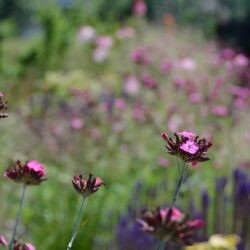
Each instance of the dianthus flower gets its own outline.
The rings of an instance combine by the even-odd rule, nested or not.
[[[23,166],[20,161],[16,162],[15,166],[8,168],[4,173],[4,177],[6,177],[16,182],[21,182],[26,184],[27,185],[37,185],[41,183],[42,181],[46,180],[45,175],[46,174],[44,166],[39,162],[35,160],[29,160],[31,161],[27,161]]]
[[[187,245],[192,244],[192,238],[195,229],[202,227],[205,223],[199,219],[192,220],[188,220],[187,216],[179,211],[177,208],[161,208],[157,207],[154,211],[143,211],[141,219],[136,219],[141,226],[143,230],[154,235],[162,240],[169,240],[177,242],[182,242]]]
[[[13,250],[36,250],[36,248],[30,243],[23,243],[15,242],[14,245]]]
[[[2,110],[7,110],[7,101],[3,101],[4,93],[2,92],[0,92],[0,118],[4,118],[8,116],[8,114],[4,113],[2,113]]]
[[[197,162],[201,162],[209,160],[209,159],[206,155],[207,151],[212,145],[212,143],[207,141],[205,138],[199,139],[199,136],[198,136],[192,132],[188,131],[181,131],[183,132],[178,132],[174,134],[175,136],[175,141],[164,132],[161,135],[163,139],[167,142],[166,148],[168,149],[168,153],[172,155],[178,156],[184,160],[186,162],[190,162],[192,163]]]
[[[8,244],[8,242],[3,235],[0,235],[0,247],[2,245],[3,246],[7,246]]]
[[[83,175],[77,175],[73,177],[72,181],[73,187],[74,185],[75,190],[81,194],[86,197],[92,194],[97,191],[103,184],[104,186],[104,181],[100,178],[98,177],[92,178],[92,174],[89,174],[89,178],[87,179],[85,179],[81,176]]]

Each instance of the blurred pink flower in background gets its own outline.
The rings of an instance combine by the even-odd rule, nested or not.
[[[146,48],[142,47],[138,48],[137,48],[132,51],[131,56],[131,60],[135,63],[143,65],[147,65],[149,63],[148,52]]]
[[[235,65],[235,66],[242,67],[246,67],[248,65],[249,61],[247,57],[242,54],[238,54],[234,59],[233,61]]]
[[[153,77],[149,75],[143,75],[142,78],[142,82],[144,86],[148,88],[153,89],[157,88],[157,84],[155,80],[154,78],[153,80]]]
[[[122,98],[117,98],[116,100],[115,98],[114,105],[117,109],[122,110],[126,109],[126,103],[124,99]]]
[[[96,63],[100,63],[104,61],[106,58],[107,60],[107,58],[109,54],[109,49],[101,47],[96,48],[93,52],[93,61]]]
[[[136,104],[135,104],[132,111],[132,115],[135,120],[139,122],[144,122],[146,118],[146,110],[144,106],[142,104],[138,103]]]
[[[159,156],[158,161],[157,159],[157,164],[158,162],[159,166],[163,167],[167,167],[169,164],[169,160],[168,160],[164,157],[163,156]]]
[[[134,37],[136,33],[135,30],[131,27],[122,27],[124,28],[120,28],[117,32],[116,34],[117,38],[122,40],[125,39],[129,39]]]
[[[181,89],[185,88],[186,84],[187,84],[187,80],[182,77],[183,76],[178,75],[176,76],[174,76],[173,81],[173,83],[176,88],[180,88]]]
[[[124,84],[124,90],[127,94],[132,95],[134,95],[138,93],[139,91],[140,83],[138,79],[135,75],[128,75],[125,77]]]
[[[233,59],[235,55],[235,51],[233,49],[229,48],[225,48],[221,50],[219,54],[220,57],[225,60],[231,60]]]
[[[145,2],[143,1],[145,0],[134,0],[132,10],[134,15],[141,16],[145,15],[147,11],[147,6]]]
[[[2,235],[0,235],[0,247],[2,245],[3,246],[7,246],[8,244],[8,243],[4,236]]]
[[[181,59],[176,62],[175,62],[174,66],[177,68],[179,68],[189,71],[193,71],[196,67],[196,62],[191,58],[185,58]]]
[[[173,67],[173,63],[169,60],[165,59],[163,59],[160,64],[160,70],[162,74],[167,74],[171,71]]]
[[[77,35],[79,41],[83,43],[89,42],[94,40],[96,36],[96,32],[94,28],[90,26],[84,26],[80,28]]]
[[[174,132],[178,130],[179,130],[183,123],[183,118],[179,115],[175,114],[171,116],[168,121],[168,130],[172,131],[170,132]]]
[[[79,130],[83,128],[84,126],[84,122],[81,118],[75,117],[73,118],[71,118],[70,123],[70,127],[75,130]]]
[[[203,101],[203,97],[200,93],[196,92],[191,93],[188,97],[188,101],[189,99],[190,103],[196,104],[204,102]]]
[[[99,47],[109,49],[113,46],[113,41],[112,37],[104,35],[100,36],[97,37],[95,42],[97,47]]]
[[[229,114],[229,110],[228,107],[227,107],[223,105],[218,105],[211,108],[211,112],[214,116],[215,115],[223,117],[227,116]]]

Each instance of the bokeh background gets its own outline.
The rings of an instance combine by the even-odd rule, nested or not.
[[[242,238],[241,249],[250,249],[250,182],[249,178],[250,160],[249,148],[250,144],[250,60],[250,0],[176,0],[120,1],[102,0],[42,0],[0,0],[0,91],[4,92],[8,101],[8,118],[1,120],[0,155],[1,172],[18,160],[36,159],[46,165],[48,180],[37,187],[30,187],[26,199],[18,234],[23,240],[31,242],[40,250],[65,249],[81,200],[71,185],[72,176],[80,173],[87,177],[90,172],[106,181],[106,186],[88,199],[85,205],[82,221],[73,249],[154,249],[155,239],[141,231],[135,220],[142,208],[169,205],[176,183],[177,172],[175,159],[167,154],[160,133],[165,130],[170,134],[183,130],[190,130],[212,141],[213,145],[209,153],[210,161],[190,168],[176,205],[193,218],[203,218],[206,222],[206,227],[195,235],[195,241],[204,241],[214,234],[237,234]],[[0,232],[10,238],[17,210],[21,187],[0,176],[1,211],[0,216]],[[144,8],[135,9],[135,2],[144,2]],[[167,249],[179,249],[183,246],[170,245]]]

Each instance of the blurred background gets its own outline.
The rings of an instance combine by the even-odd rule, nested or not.
[[[0,91],[4,92],[8,105],[9,117],[0,121],[0,160],[2,173],[17,160],[36,159],[46,165],[48,180],[37,187],[29,187],[18,235],[25,241],[32,242],[39,250],[62,249],[66,247],[79,206],[80,198],[70,184],[72,176],[80,173],[87,177],[90,172],[106,181],[107,185],[88,199],[78,234],[73,249],[117,249],[126,250],[155,248],[155,239],[141,231],[135,220],[141,209],[169,205],[175,188],[177,175],[176,159],[168,155],[160,135],[163,130],[170,134],[183,130],[190,130],[213,142],[209,161],[190,168],[176,206],[193,218],[203,218],[207,225],[195,235],[195,241],[207,241],[210,236],[216,234],[235,234],[241,237],[240,249],[250,249],[250,157],[249,153],[250,139],[249,125],[250,121],[250,0],[146,0],[91,0],[0,0]],[[20,186],[0,176],[0,194],[1,198],[0,231],[9,239],[13,228],[20,192]],[[182,249],[181,245],[168,245],[165,249]]]

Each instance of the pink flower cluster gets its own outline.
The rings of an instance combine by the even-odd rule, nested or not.
[[[194,220],[188,220],[187,217],[176,208],[161,208],[157,207],[154,211],[143,211],[141,218],[137,219],[138,222],[141,226],[143,230],[154,235],[158,238],[178,242],[178,241],[188,245],[192,243],[192,238],[195,230],[203,226],[204,224],[203,220],[198,219]]]
[[[14,241],[14,243],[13,250],[36,250],[36,248],[30,243],[21,243],[17,241]],[[7,247],[9,243],[8,242],[3,235],[0,235],[0,246],[2,246]]]
[[[44,166],[39,162],[35,160],[29,160],[31,161],[27,161],[23,166],[20,161],[16,162],[15,166],[8,168],[4,173],[4,177],[6,177],[16,182],[21,182],[26,184],[27,185],[37,185],[39,184],[47,178],[45,178],[46,172]]]
[[[167,148],[169,154],[177,156],[181,158],[186,162],[190,162],[194,164],[196,162],[201,162],[209,160],[209,159],[210,158],[206,157],[207,150],[211,147],[212,143],[211,142],[207,142],[205,138],[201,139],[197,135],[192,132],[188,131],[181,131],[183,132],[178,132],[174,134],[176,139],[174,140],[170,137],[164,132],[161,135],[163,139],[167,142],[166,148]]]
[[[86,197],[90,195],[99,190],[100,187],[105,184],[103,180],[102,179],[98,177],[92,178],[92,174],[89,174],[89,178],[87,179],[85,179],[81,176],[83,175],[77,175],[73,177],[72,182],[73,185],[76,191],[83,195],[85,197]]]

